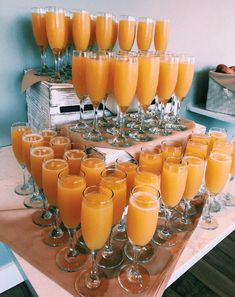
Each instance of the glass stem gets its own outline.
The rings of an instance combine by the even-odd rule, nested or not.
[[[178,124],[179,124],[180,120],[179,116],[180,106],[181,108],[181,103],[179,99],[180,98],[175,97],[176,102],[177,106],[176,104],[177,107],[176,110],[175,123]]]
[[[47,67],[46,62],[46,48],[44,46],[40,46],[40,50],[41,62],[41,70],[44,71],[45,71]]]
[[[139,267],[138,263],[139,257],[141,250],[141,248],[139,246],[133,245],[133,250],[134,254],[133,261],[133,268],[132,273],[135,279],[138,280],[141,276],[139,271]]]
[[[106,117],[105,112],[106,103],[108,95],[109,94],[106,94],[104,99],[103,102],[102,117],[103,120],[106,121]]]
[[[22,187],[23,189],[26,188],[26,166],[25,165],[21,165],[23,176],[23,183]]]
[[[70,66],[70,55],[71,45],[68,45],[67,50],[67,68],[70,68],[71,64]]]
[[[140,121],[140,128],[139,133],[144,133],[144,124],[146,113],[147,112],[143,109],[142,109]]]
[[[169,230],[169,224],[171,217],[172,213],[170,209],[169,208],[165,207],[164,212],[165,210],[165,218],[166,218],[163,230],[164,233],[170,233]]]
[[[120,122],[119,126],[120,124],[119,129],[119,135],[120,137],[124,137],[124,132],[125,118],[125,114],[127,113],[120,111],[119,114],[119,124]]]
[[[80,121],[83,122],[83,118],[84,106],[84,98],[80,98],[80,113],[79,111],[80,117]]]
[[[190,200],[185,199],[183,200],[184,202],[184,207],[185,205],[182,218],[182,222],[185,224],[188,224],[189,223],[188,216],[188,210],[190,207]]]
[[[112,226],[108,239],[106,243],[104,253],[104,257],[107,256],[105,257],[109,256],[113,254],[112,243],[112,238],[113,230],[114,226]]]
[[[60,54],[59,52],[54,54],[55,58],[55,73],[57,78],[60,78]]]
[[[77,254],[76,248],[75,239],[76,228],[69,228],[66,230],[68,230],[70,245],[70,246],[67,256],[70,257],[75,257]]]
[[[209,193],[205,203],[203,210],[203,217],[202,215],[203,220],[204,220],[209,223],[211,222],[211,218],[210,209],[211,199],[212,197]]]
[[[94,115],[93,126],[93,130],[97,131],[98,127],[98,105],[96,106],[94,106]]]
[[[56,230],[58,231],[62,228],[60,228],[59,215],[59,210],[56,206],[54,209],[54,212],[55,218],[54,225]]]
[[[97,283],[95,282],[99,281],[98,270],[97,262],[96,259],[97,255],[97,251],[93,250],[91,250],[92,262],[92,268],[90,274],[90,276],[91,282]]]
[[[161,112],[159,125],[161,129],[162,128],[164,124],[164,120],[165,114],[166,105],[163,103],[161,103]]]

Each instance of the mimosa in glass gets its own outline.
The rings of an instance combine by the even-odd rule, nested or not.
[[[118,36],[119,46],[122,51],[131,51],[135,39],[136,29],[136,21],[134,17],[133,16],[123,15],[121,17],[120,15],[119,23]]]
[[[155,26],[154,43],[156,51],[161,52],[165,52],[167,48],[168,44],[169,35],[169,31],[170,21],[167,19],[160,19],[155,21]]]
[[[154,24],[153,19],[145,17],[140,17],[138,18],[137,37],[137,44],[139,51],[148,51],[151,45],[153,37]]]

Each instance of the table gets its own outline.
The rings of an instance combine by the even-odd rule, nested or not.
[[[192,235],[179,260],[169,281],[167,286],[169,286],[207,253],[212,249],[229,234],[235,229],[235,213],[233,208],[223,208],[221,212],[215,215],[219,223],[218,229],[212,231],[202,230],[199,225]],[[14,188],[16,184],[22,182],[21,176],[22,177],[20,168],[16,161],[12,152],[11,147],[5,147],[0,149],[0,194],[1,192],[0,201],[0,214],[1,216],[1,211],[19,208],[23,208],[23,198],[14,193]],[[21,265],[27,276],[37,293],[41,297],[47,297],[50,291],[51,296],[64,297],[69,297],[73,296],[25,260],[15,253],[17,259]],[[232,193],[235,194],[235,181],[232,186]]]

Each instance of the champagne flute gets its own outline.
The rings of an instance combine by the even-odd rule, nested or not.
[[[177,140],[165,140],[161,142],[161,146],[163,161],[169,157],[181,157],[183,154],[183,149],[182,142]]]
[[[43,145],[43,139],[42,135],[38,134],[30,133],[32,134],[27,134],[23,135],[22,140],[22,150],[24,162],[26,166],[29,173],[31,174],[31,170],[30,153],[31,148],[41,146]],[[33,181],[33,185],[34,191],[32,196],[29,196],[24,199],[24,205],[29,208],[41,208],[43,205],[43,199],[39,192],[37,185],[36,185],[34,179]]]
[[[140,17],[138,18],[137,37],[137,44],[139,51],[148,51],[151,45],[151,44],[153,37],[154,24],[153,19],[145,17]]]
[[[60,172],[58,179],[58,206],[60,213],[61,219],[64,225],[67,229],[69,234],[70,242],[70,246],[62,248],[56,255],[56,263],[59,268],[64,271],[72,272],[78,270],[84,265],[87,258],[84,254],[80,254],[76,247],[75,240],[76,230],[79,226],[80,229],[81,220],[81,216],[82,194],[86,187],[86,181],[85,183],[84,173],[80,172],[80,174],[69,174],[67,170]]]
[[[96,16],[92,14],[90,16],[90,38],[88,48],[90,50],[92,50],[96,42]]]
[[[229,177],[231,167],[232,159],[230,155],[212,151],[209,156],[207,162],[206,172],[205,177],[205,182],[208,195],[203,209],[202,218],[200,225],[203,229],[212,230],[218,228],[218,223],[216,219],[212,217],[210,212],[211,208],[210,205],[214,196],[220,194],[224,187]]]
[[[122,263],[123,259],[123,254],[122,249],[112,242],[113,229],[118,223],[121,219],[124,209],[126,205],[127,187],[126,177],[127,177],[126,173],[114,167],[113,168],[109,168],[102,171],[101,176],[101,180],[100,185],[110,188],[113,192],[113,218],[111,231],[109,237],[107,241],[101,257],[98,264],[101,267],[110,269],[118,266]]]
[[[114,15],[112,18],[112,38],[110,51],[111,50],[113,49],[115,45],[117,40],[118,30],[118,22],[116,17]]]
[[[48,46],[48,42],[46,30],[46,11],[44,8],[34,7],[31,9],[32,15],[32,28],[34,37],[37,44],[39,48],[41,57],[41,69],[38,70],[34,73],[37,75],[42,76],[50,74],[48,70],[48,68],[46,64],[46,50]]]
[[[171,228],[169,228],[169,224],[172,217],[172,210],[180,201],[183,196],[185,190],[187,178],[188,170],[188,166],[187,161],[179,157],[169,157],[164,161],[162,170],[161,181],[161,197],[165,208],[164,209],[166,218],[165,225],[162,227],[157,228],[153,238],[153,242],[159,245],[167,247],[173,246],[177,243],[178,239],[177,234],[172,232]]]
[[[127,222],[127,232],[129,240],[133,246],[134,253],[134,257],[133,262],[121,268],[118,276],[118,280],[122,288],[131,293],[140,293],[144,291],[148,287],[150,279],[150,275],[146,268],[138,264],[139,256],[142,247],[147,245],[151,240],[155,231],[157,223],[158,218],[159,202],[159,192],[155,189],[151,189],[153,188],[145,186],[143,187],[135,187],[132,191],[128,207]]]
[[[113,43],[113,34],[114,36],[113,27],[113,14],[101,12],[96,14],[96,40],[98,47],[100,50],[105,51],[112,49]]]
[[[72,27],[73,39],[75,47],[75,49],[82,52],[87,50],[89,46],[90,37],[91,31],[91,20],[89,12],[88,12],[84,10],[73,10],[72,15]]]
[[[139,158],[139,165],[144,167],[147,171],[154,173],[156,173],[161,172],[162,168],[163,158],[162,154],[162,150],[160,146],[158,146],[148,145],[147,147],[143,146],[144,147],[141,147]]]
[[[24,162],[22,148],[22,138],[23,134],[30,133],[31,133],[31,130],[28,123],[24,122],[16,122],[12,124],[11,129],[11,135],[12,149],[15,157],[21,167],[23,175],[23,184],[17,185],[15,188],[15,192],[16,194],[26,196],[33,193],[34,190],[32,186],[26,179],[26,165]]]
[[[75,289],[80,296],[103,296],[108,287],[108,280],[103,272],[98,270],[96,258],[97,254],[97,251],[103,248],[111,230],[113,213],[113,193],[111,189],[96,184],[95,186],[87,187],[83,193],[82,207],[81,212],[81,225],[83,237],[87,246],[91,250],[92,264],[92,268],[83,270],[79,272],[75,281]]]
[[[43,146],[47,146],[47,148],[50,144],[51,139],[55,137],[56,135],[57,137],[57,132],[56,130],[52,128],[47,128],[49,129],[45,129],[41,130],[40,134],[43,136]]]
[[[69,169],[67,161],[62,159],[52,159],[43,161],[42,172],[42,184],[45,196],[50,206],[53,210],[55,218],[54,222],[52,227],[47,227],[43,229],[42,234],[42,241],[46,244],[53,247],[58,246],[65,244],[68,240],[68,234],[63,231],[60,226],[59,214],[58,203],[58,188],[57,190],[58,177],[60,173],[65,170],[68,172]]]
[[[132,141],[126,138],[124,131],[125,123],[126,112],[128,108],[133,101],[137,86],[138,74],[138,56],[134,53],[129,54],[125,54],[121,53],[114,56],[114,84],[113,88],[114,92],[114,96],[118,106],[119,110],[120,125],[118,135],[113,139],[109,143],[114,146],[123,147],[127,147],[132,145]]]
[[[154,43],[156,51],[161,52],[165,52],[167,48],[169,36],[169,31],[170,21],[167,19],[158,19],[157,21],[156,19],[155,26]]]
[[[134,17],[132,16],[125,15],[121,15],[119,20],[119,24],[118,35],[119,46],[122,51],[127,51],[127,52],[131,51],[135,39],[136,29],[136,21]]]
[[[66,36],[65,12],[64,9],[55,7],[49,7],[47,8],[46,9],[46,28],[47,36],[49,44],[54,56],[55,67],[55,71],[50,80],[50,82],[55,83],[59,83],[63,82],[60,71],[61,57],[61,55],[63,48]]]
[[[173,222],[173,226],[179,231],[191,231],[195,228],[191,220],[189,219],[188,214],[188,208],[189,210],[191,208],[190,204],[192,200],[196,195],[203,181],[205,165],[203,159],[190,155],[188,155],[183,158],[185,159],[188,164],[188,172],[186,184],[185,189],[183,196],[184,209],[182,217],[178,219]]]
[[[62,136],[54,136],[50,141],[50,146],[53,150],[54,152],[55,158],[62,159],[66,148],[67,150],[69,145],[70,147],[71,145],[71,141],[68,137]]]
[[[138,141],[145,142],[154,139],[146,133],[144,125],[147,110],[154,98],[156,91],[158,83],[159,71],[159,63],[160,59],[155,53],[151,52],[140,52],[138,55],[139,62],[138,73],[138,80],[136,93],[141,110],[141,121],[140,126],[138,131],[130,133],[130,137]]]
[[[76,125],[69,128],[73,132],[79,132],[77,133],[84,132],[88,127],[88,126],[83,119],[84,106],[84,102],[86,99],[88,95],[85,76],[85,62],[86,52],[84,52],[79,50],[75,50],[73,51],[72,64],[72,81],[75,91],[80,103],[79,120],[76,124]]]
[[[83,146],[78,143],[72,143],[65,146],[65,152],[63,157],[66,161],[67,160],[69,167],[69,173],[72,174],[79,174],[81,169],[81,164],[82,158],[86,156],[85,147],[86,146]]]
[[[44,160],[48,160],[54,158],[54,151],[49,147],[40,146],[38,147],[31,148],[30,153],[31,172],[33,179],[37,185],[38,189],[39,189],[39,193],[42,198],[43,204],[43,209],[37,211],[33,213],[32,217],[33,223],[39,226],[49,226],[53,224],[54,218],[53,214],[49,211],[48,207],[48,203],[45,197],[43,192],[42,177],[42,164]]]

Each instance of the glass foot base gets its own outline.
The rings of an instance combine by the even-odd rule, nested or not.
[[[162,229],[157,229],[153,237],[152,241],[156,244],[160,246],[169,247],[171,247],[177,244],[178,239],[178,235],[175,233],[168,233],[170,234],[163,233],[163,229],[161,228]]]
[[[15,193],[21,196],[26,196],[32,194],[33,194],[34,190],[32,185],[29,183],[28,183],[24,185],[17,185],[15,188]]]
[[[143,142],[147,142],[153,140],[153,137],[150,136],[145,133],[133,132],[135,133],[131,133],[130,132],[129,137],[135,140],[136,141]]]
[[[24,200],[24,206],[28,208],[43,208],[43,201],[41,196],[39,195],[34,195],[30,197],[26,197]]]
[[[53,247],[60,246],[61,246],[68,242],[69,238],[68,234],[67,232],[63,232],[60,228],[58,231],[56,230],[52,227],[46,227],[42,232],[41,237],[42,235],[42,240],[45,244]]]
[[[105,139],[99,131],[92,130],[92,131],[87,134],[83,134],[82,138],[89,141],[100,142],[105,140]]]
[[[79,253],[75,256],[70,256],[69,258],[68,254],[70,251],[69,247],[66,247],[62,249],[56,254],[56,263],[59,268],[64,271],[69,272],[74,272],[80,270],[85,263],[87,259],[87,256],[84,254],[79,254]]]
[[[200,227],[207,230],[213,230],[217,228],[218,227],[218,223],[216,219],[213,217],[209,218],[211,219],[204,219],[202,218],[200,222]]]
[[[235,197],[229,193],[227,193],[223,195],[223,202],[225,206],[230,207],[234,207],[235,205]]]
[[[130,293],[140,293],[144,291],[148,288],[149,284],[150,278],[149,272],[142,266],[139,265],[138,268],[139,274],[137,275],[134,270],[132,265],[127,265],[123,267],[122,268],[119,273],[118,278],[119,283],[123,289]]]
[[[108,134],[114,135],[118,134],[118,128],[117,127],[113,127],[111,128],[107,128],[106,131]]]
[[[46,69],[40,68],[36,69],[35,68],[35,72],[34,75],[39,76],[50,76],[52,73],[52,71],[47,68]]]
[[[101,255],[101,257],[98,261],[98,266],[104,268],[108,269],[112,269],[118,267],[123,262],[123,258],[124,259],[122,250],[118,247],[113,245],[112,247],[113,253],[111,254],[105,254],[105,250]]]
[[[154,255],[154,248],[152,244],[150,243],[146,244],[148,245],[142,247],[139,255],[138,262],[143,264],[148,262],[151,261]],[[125,254],[129,259],[133,261],[134,257],[134,254],[133,247],[129,241],[124,247],[124,250]]]
[[[129,139],[125,138],[127,137],[122,137],[118,136],[113,139],[108,141],[110,145],[111,144],[112,146],[119,147],[129,147],[133,145],[135,143]]]
[[[33,213],[32,218],[33,223],[39,226],[44,227],[51,226],[54,222],[55,219],[53,214],[48,210],[47,211],[43,210],[39,211],[37,211]]]
[[[183,222],[182,219],[178,218],[180,219],[176,219],[173,223],[172,221],[172,227],[178,231],[180,232],[187,231],[191,231],[195,228],[194,227],[193,223],[189,220],[188,219],[187,223]]]
[[[197,213],[197,211],[194,205],[192,204],[189,205],[192,207],[188,208],[187,214],[189,215],[187,216],[195,216]],[[183,207],[180,203],[176,208],[174,208],[176,211],[177,212],[181,215],[182,215],[184,210],[184,205]]]
[[[126,231],[127,230],[123,231],[118,231],[117,229],[117,233],[113,236],[113,240],[120,241],[126,241],[128,239]]]
[[[75,289],[78,295],[82,297],[99,297],[104,296],[105,292],[108,290],[109,284],[108,280],[106,276],[103,272],[98,271],[98,275],[99,279],[95,281],[92,282],[92,286],[89,286],[89,285],[91,281],[89,283],[90,277],[90,270],[83,270],[79,272],[75,281]]]
[[[77,125],[72,126],[69,128],[71,132],[80,133],[84,133],[84,132],[88,127],[88,125],[87,124],[83,122],[80,122],[76,124]]]
[[[210,205],[210,212],[220,212],[221,210],[221,204],[217,201],[213,201]]]

